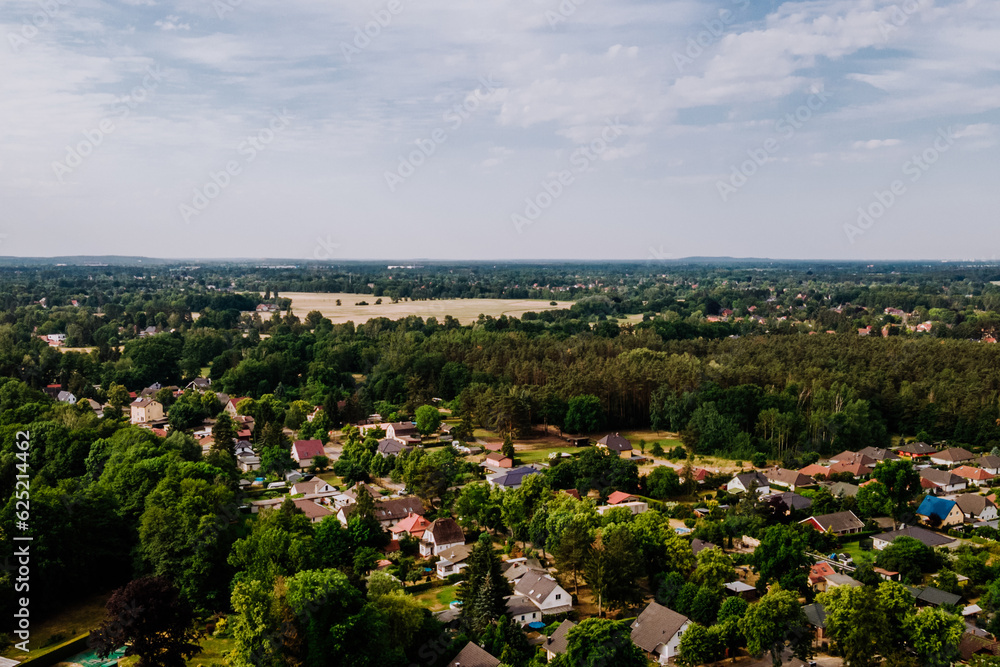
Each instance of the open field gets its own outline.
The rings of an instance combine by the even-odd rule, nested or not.
[[[432,611],[441,611],[447,609],[452,601],[456,599],[458,585],[449,585],[437,586],[432,587],[413,596],[418,602]],[[435,583],[444,583],[435,581]]]
[[[384,317],[394,320],[414,315],[426,318],[433,316],[440,320],[449,314],[465,325],[475,322],[480,314],[498,317],[502,314],[518,317],[525,312],[569,308],[573,302],[557,302],[557,306],[551,306],[549,301],[540,300],[472,299],[453,299],[393,302],[384,296],[381,304],[375,305],[376,297],[369,294],[335,293],[308,293],[282,292],[279,297],[291,299],[293,312],[301,318],[311,311],[316,310],[336,324],[352,321],[358,324],[373,318]],[[367,302],[367,306],[354,305],[362,301]],[[336,306],[337,299],[341,300],[342,306]]]

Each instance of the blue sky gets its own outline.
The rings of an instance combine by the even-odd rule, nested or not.
[[[696,255],[800,258],[996,258],[1000,114],[1000,3],[990,0],[633,1],[624,0],[498,0],[458,3],[439,0],[366,0],[348,3],[314,0],[3,0],[0,11],[0,255],[131,254],[166,257],[285,257],[294,259],[433,258],[447,259],[556,258],[659,259]]]

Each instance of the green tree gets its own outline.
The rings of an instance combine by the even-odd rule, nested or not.
[[[939,560],[932,549],[914,538],[907,536],[902,536],[895,539],[889,546],[878,552],[875,563],[880,567],[892,571],[899,572],[903,581],[912,584],[920,584],[924,573],[931,572],[937,569]]]
[[[431,405],[424,405],[417,408],[415,412],[417,430],[423,435],[429,435],[437,431],[441,423],[441,415],[439,409]]]
[[[569,399],[565,419],[565,430],[574,433],[592,433],[601,429],[604,423],[604,412],[599,398],[593,395],[586,394],[573,397]]]
[[[875,588],[867,587],[838,586],[819,595],[818,600],[825,608],[827,615],[826,633],[834,642],[839,652],[851,667],[875,667],[882,662],[883,642],[887,629],[888,617],[879,604],[878,592]]]
[[[554,667],[604,667],[612,665],[616,667],[646,667],[648,663],[645,655],[640,648],[631,641],[629,625],[621,622],[596,618],[587,618],[570,630],[567,636],[567,650],[549,663]]]
[[[885,486],[881,482],[876,482],[871,484],[867,484],[859,488],[856,498],[859,512],[864,518],[889,515],[894,510],[894,505]]]
[[[705,626],[695,622],[688,626],[681,639],[677,661],[683,667],[694,667],[718,660],[722,653],[722,648],[719,644],[717,635],[713,633]]]
[[[906,626],[912,648],[920,660],[921,664],[927,667],[947,667],[955,662],[959,655],[958,646],[965,629],[964,620],[959,616],[948,613],[941,609],[928,607],[909,617]]]
[[[739,628],[746,639],[747,648],[752,655],[759,656],[769,652],[775,667],[780,667],[782,660],[782,654],[786,647],[790,648],[795,656],[805,661],[811,653],[811,644],[812,634],[807,625],[807,620],[795,594],[776,587],[762,597],[758,603],[751,605],[739,623]]]
[[[458,588],[456,596],[461,603],[461,615],[464,622],[476,632],[481,632],[493,622],[506,616],[506,598],[512,594],[512,587],[502,573],[500,559],[496,552],[488,535],[483,533],[470,553],[465,571],[466,579]]]
[[[756,568],[760,576],[757,585],[759,590],[764,590],[765,585],[791,574],[800,573],[811,562],[807,555],[808,544],[801,531],[790,526],[776,525],[770,527],[765,531],[760,544],[751,556],[751,562]]]
[[[873,478],[877,480],[885,487],[886,491],[894,506],[894,516],[898,516],[912,499],[916,497],[921,491],[920,478],[911,461],[904,459],[899,459],[879,462],[875,467],[872,474]]]
[[[658,499],[665,499],[677,496],[681,491],[681,484],[679,475],[673,468],[666,466],[658,466],[647,475],[645,479],[645,486],[650,497]]]
[[[691,579],[697,583],[708,585],[713,588],[720,588],[725,584],[736,579],[735,568],[731,557],[718,548],[709,548],[700,550],[697,556],[697,565]]]

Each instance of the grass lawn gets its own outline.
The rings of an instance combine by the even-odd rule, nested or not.
[[[200,642],[203,652],[188,660],[187,664],[191,667],[202,665],[206,667],[222,667],[227,664],[224,655],[233,648],[233,639],[229,638],[224,639],[208,636]]]
[[[520,463],[525,465],[533,463],[548,462],[548,458],[549,454],[556,452],[574,455],[579,454],[581,448],[571,447],[557,447],[553,448],[543,448],[525,451],[516,451],[516,457]]]
[[[41,622],[33,620],[29,645],[31,651],[27,654],[13,648],[3,653],[4,657],[10,657],[22,661],[39,656],[59,644],[86,633],[100,625],[105,620],[106,612],[105,605],[110,593],[90,597],[77,604],[63,610]]]
[[[331,471],[317,474],[317,477],[327,482],[332,486],[342,489],[345,488],[342,479],[335,474],[335,473]]]
[[[850,555],[854,561],[856,565],[866,560],[874,560],[875,551],[863,551],[860,547],[860,541],[854,541],[841,544],[838,549],[838,553],[846,553]]]
[[[456,599],[458,585],[452,585],[448,586],[437,586],[415,595],[415,599],[432,611],[441,611],[447,609],[452,601]]]

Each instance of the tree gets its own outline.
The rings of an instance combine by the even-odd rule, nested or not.
[[[760,656],[769,651],[775,667],[780,667],[782,660],[782,654],[787,646],[791,648],[794,656],[805,661],[810,655],[812,634],[807,626],[807,620],[795,594],[776,587],[762,597],[758,603],[751,605],[739,623],[739,628],[747,642],[747,648],[752,655]]]
[[[705,626],[695,622],[688,626],[681,639],[677,661],[683,667],[693,667],[718,660],[722,652],[718,640],[717,635],[713,633]]]
[[[321,472],[329,467],[330,461],[328,457],[324,455],[317,455],[312,458],[312,462],[310,469],[314,472]]]
[[[887,632],[888,616],[880,606],[877,589],[866,586],[859,587],[837,586],[818,596],[818,600],[827,612],[826,633],[835,643],[837,649],[851,667],[875,667],[881,663],[884,650],[882,643]]]
[[[572,397],[569,401],[565,419],[565,430],[574,433],[592,433],[601,429],[604,422],[604,415],[602,406],[599,398],[593,395],[586,394]]]
[[[194,615],[189,605],[181,600],[177,589],[163,577],[145,577],[133,581],[113,593],[107,604],[108,619],[98,629],[91,632],[91,644],[100,657],[105,658],[124,644],[126,648],[125,656],[138,656],[138,667],[184,667],[188,659],[201,652],[201,647],[195,642],[202,635],[194,627]]]
[[[461,616],[464,622],[476,632],[482,632],[489,624],[506,616],[506,598],[512,594],[513,590],[509,582],[502,574],[500,560],[488,535],[484,533],[479,538],[469,555],[465,581],[459,587],[456,596],[461,603]]]
[[[885,487],[886,491],[894,506],[894,516],[898,516],[912,499],[916,497],[921,491],[921,487],[919,473],[914,469],[911,461],[904,459],[881,461],[875,467],[872,474],[873,478],[877,480]]]
[[[126,387],[120,384],[112,383],[107,393],[108,401],[113,407],[121,411],[131,400],[130,395]]]
[[[958,645],[965,630],[964,620],[959,616],[948,613],[939,608],[927,607],[907,619],[906,627],[909,637],[909,643],[920,660],[921,664],[927,667],[948,667],[959,657]]]
[[[704,584],[699,587],[697,592],[691,603],[690,610],[690,617],[696,622],[707,626],[711,626],[716,622],[718,613],[721,603],[722,591],[721,587]]]
[[[718,548],[709,548],[700,550],[697,556],[697,565],[691,579],[697,583],[708,585],[713,588],[721,588],[724,584],[735,580],[736,574],[732,558]]]
[[[575,515],[568,520],[568,524],[558,526],[561,530],[556,538],[555,546],[550,548],[560,571],[572,572],[575,590],[575,595],[579,593],[579,585],[578,575],[587,562],[591,551],[594,538],[594,527],[590,519],[584,515]],[[550,539],[554,536],[550,526]],[[552,524],[551,511],[549,524]]]
[[[894,508],[893,502],[885,486],[879,482],[875,482],[860,487],[856,496],[859,513],[865,518],[869,517],[884,516],[890,514]]]
[[[763,590],[766,585],[787,575],[800,573],[810,562],[807,552],[809,547],[804,535],[796,528],[790,526],[776,525],[770,527],[765,531],[760,544],[751,556],[751,562],[756,568],[760,576],[758,582],[758,590]]]
[[[628,625],[621,622],[596,618],[587,618],[570,630],[567,636],[567,650],[549,663],[554,667],[605,667],[613,665],[617,667],[646,667],[648,663],[645,655],[640,648],[632,642]]]
[[[924,573],[934,571],[937,567],[939,559],[931,548],[914,538],[907,536],[902,536],[896,538],[891,544],[877,554],[875,563],[880,567],[892,571],[899,572],[903,581],[912,584],[920,584]]]
[[[262,581],[252,580],[237,583],[233,590],[231,602],[235,618],[232,625],[233,649],[230,655],[231,664],[237,667],[256,667],[273,664],[275,657],[280,651],[280,633],[277,616],[274,609],[274,600],[272,586]]]
[[[679,475],[674,469],[668,466],[658,466],[645,477],[645,486],[649,496],[656,499],[664,499],[674,497],[680,494],[681,490],[681,484]]]
[[[417,408],[415,412],[417,430],[423,435],[429,435],[437,431],[441,423],[441,415],[439,409],[431,405],[424,405]]]
[[[212,449],[222,452],[227,453],[231,456],[235,456],[235,441],[237,436],[235,424],[228,413],[223,412],[218,417],[216,422],[213,426],[212,431],[213,442]]]

